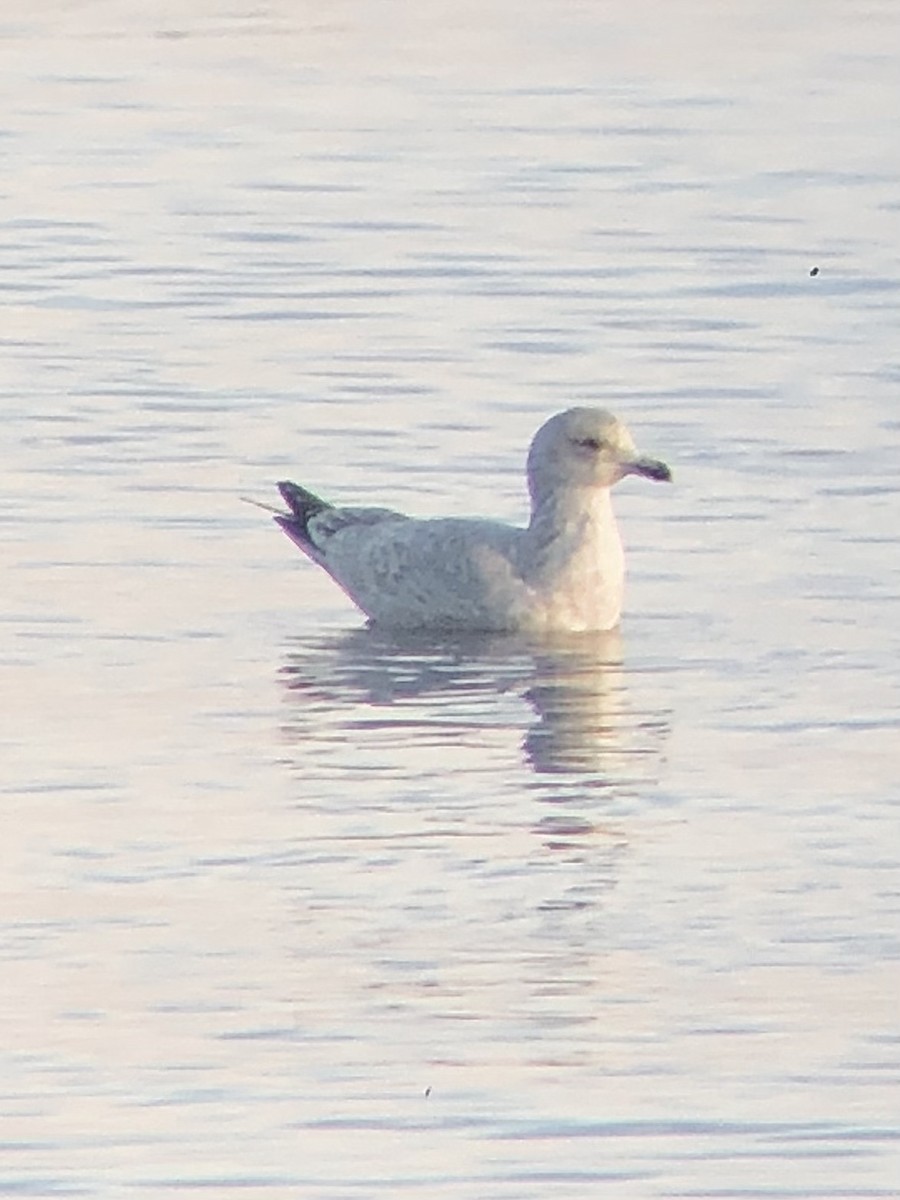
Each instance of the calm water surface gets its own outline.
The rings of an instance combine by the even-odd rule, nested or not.
[[[0,1195],[534,1199],[900,1197],[899,508],[900,9],[890,0],[801,3],[420,3],[8,3],[0,16],[4,182],[0,214],[3,577],[0,972]],[[273,480],[292,476],[339,500],[391,504],[423,514],[525,515],[521,468],[530,433],[551,412],[572,403],[602,403],[625,415],[644,449],[673,463],[672,489],[626,481],[618,501],[631,561],[627,616],[620,637],[425,640],[377,635],[241,494],[271,499]]]

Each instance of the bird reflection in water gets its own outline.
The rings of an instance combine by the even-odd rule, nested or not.
[[[289,704],[284,730],[304,783],[304,806],[324,804],[323,827],[334,823],[334,805],[353,816],[343,827],[393,842],[399,831],[394,821],[411,795],[417,808],[402,825],[405,846],[427,856],[438,845],[470,871],[527,872],[532,909],[552,922],[554,912],[595,911],[618,880],[629,842],[623,822],[631,808],[656,788],[656,774],[667,725],[665,717],[636,713],[629,699],[619,634],[566,634],[531,642],[518,637],[409,637],[365,629],[292,642],[281,672]]]
[[[313,737],[324,707],[350,728],[360,728],[360,705],[370,710],[365,725],[402,726],[408,745],[415,740],[417,728],[424,736],[443,728],[457,753],[483,743],[488,732],[511,728],[523,729],[522,749],[527,766],[552,790],[551,777],[560,784],[564,798],[566,781],[621,790],[648,781],[647,769],[656,761],[666,729],[665,716],[641,717],[629,708],[621,638],[618,631],[552,635],[530,640],[521,636],[459,635],[439,639],[432,635],[389,634],[368,628],[292,643],[281,674],[293,700],[306,699],[308,705],[293,705],[289,726],[293,736]],[[503,703],[511,697],[525,699],[535,715],[530,722],[522,705]]]
[[[626,709],[624,670],[621,636],[617,630],[607,632],[572,635],[545,640],[533,649],[534,672],[523,694],[538,718],[525,736],[524,751],[528,762],[538,774],[599,773],[614,777],[619,773]]]

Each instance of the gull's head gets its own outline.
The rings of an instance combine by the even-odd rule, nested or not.
[[[642,475],[655,480],[670,481],[671,473],[666,463],[639,455],[632,438],[624,424],[608,411],[597,408],[571,408],[550,418],[537,432],[532,442],[528,458],[528,480],[533,499],[558,490],[610,488],[627,474]]]

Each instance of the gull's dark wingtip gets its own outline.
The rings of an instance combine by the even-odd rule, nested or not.
[[[278,490],[289,510],[289,514],[276,514],[273,519],[298,546],[308,552],[312,544],[308,527],[312,518],[331,507],[328,503],[312,492],[290,481],[284,480],[277,483]]]
[[[290,481],[278,481],[277,486],[278,490],[293,516],[299,520],[307,521],[317,513],[331,507],[328,503],[312,492]]]

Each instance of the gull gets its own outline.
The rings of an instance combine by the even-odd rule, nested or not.
[[[620,623],[624,585],[624,555],[611,500],[611,487],[628,474],[668,482],[672,475],[666,463],[639,455],[626,426],[612,414],[600,408],[576,407],[553,415],[534,435],[527,458],[527,481],[531,504],[530,522],[523,528],[489,520],[458,518],[417,519],[389,509],[335,506],[295,483],[283,480],[277,486],[289,512],[276,511],[275,521],[308,558],[324,569],[375,626],[388,629],[514,633],[606,631]]]

